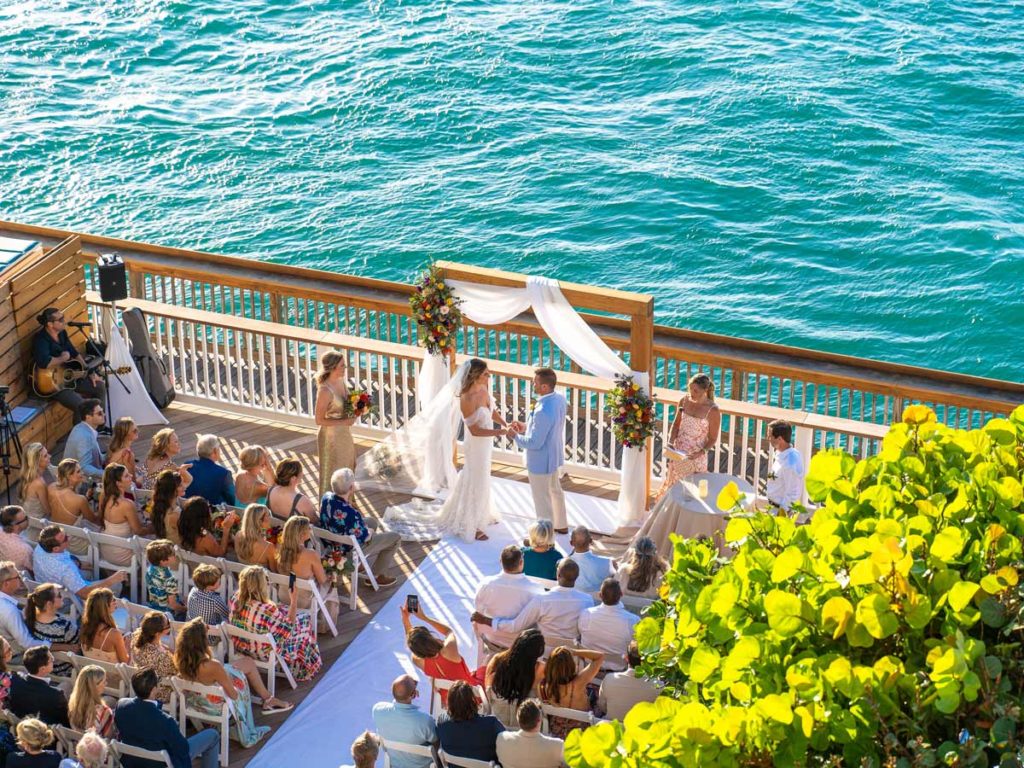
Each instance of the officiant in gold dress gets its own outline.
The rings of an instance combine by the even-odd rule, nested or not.
[[[347,408],[348,392],[346,381],[347,366],[343,352],[329,351],[320,358],[320,369],[317,376],[318,386],[315,408],[315,421],[318,427],[318,446],[320,473],[320,495],[330,490],[331,477],[336,470],[343,468],[355,469],[356,453],[350,426],[357,420],[354,416],[348,415],[352,410]]]

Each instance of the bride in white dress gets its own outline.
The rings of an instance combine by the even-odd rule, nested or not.
[[[405,541],[425,541],[453,534],[468,541],[488,539],[483,529],[501,519],[493,507],[491,492],[491,459],[494,437],[508,433],[509,426],[496,408],[490,392],[490,374],[485,361],[474,358],[461,366],[446,389],[398,433],[366,454],[358,472],[370,478],[370,483],[400,490],[403,483],[414,486],[416,495],[436,496],[443,495],[446,486],[450,491],[443,503],[414,499],[405,504],[386,508],[384,519],[389,528],[399,533]],[[464,428],[464,464],[456,478],[451,460],[452,432],[445,429],[460,415]],[[448,467],[438,468],[438,453]],[[457,412],[453,407],[456,400],[459,407]]]

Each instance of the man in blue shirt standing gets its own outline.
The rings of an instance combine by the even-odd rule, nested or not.
[[[219,439],[214,435],[207,434],[198,436],[196,448],[198,458],[192,462],[189,471],[192,477],[192,482],[186,490],[186,497],[199,496],[204,498],[212,505],[225,504],[231,506],[237,506],[234,483],[231,472],[219,463],[221,459]]]
[[[393,702],[380,702],[373,706],[372,715],[376,732],[387,742],[392,741],[401,743],[436,747],[438,740],[435,721],[430,715],[421,711],[412,701],[418,695],[417,680],[409,675],[401,675],[392,684]],[[435,763],[430,757],[420,756],[389,749],[390,762],[393,768],[427,768]]]

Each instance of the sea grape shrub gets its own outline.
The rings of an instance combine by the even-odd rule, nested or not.
[[[725,533],[736,554],[725,562],[709,542],[675,540],[675,559],[658,602],[635,630],[644,659],[641,673],[662,680],[666,695],[634,707],[621,723],[604,723],[569,735],[566,758],[573,768],[687,766],[959,766],[1020,765],[1024,750],[1020,724],[1023,679],[1024,587],[1022,580],[1024,406],[978,430],[955,430],[938,423],[925,406],[911,406],[888,432],[876,456],[859,461],[839,450],[823,450],[811,460],[806,484],[810,500],[820,505],[809,524],[798,526],[791,519],[735,510]]]

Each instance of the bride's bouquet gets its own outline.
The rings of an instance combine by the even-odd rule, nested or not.
[[[655,430],[654,405],[652,398],[628,375],[616,376],[616,386],[607,394],[605,402],[605,413],[611,417],[613,433],[617,441],[626,448],[642,447],[647,439],[653,436]]]

